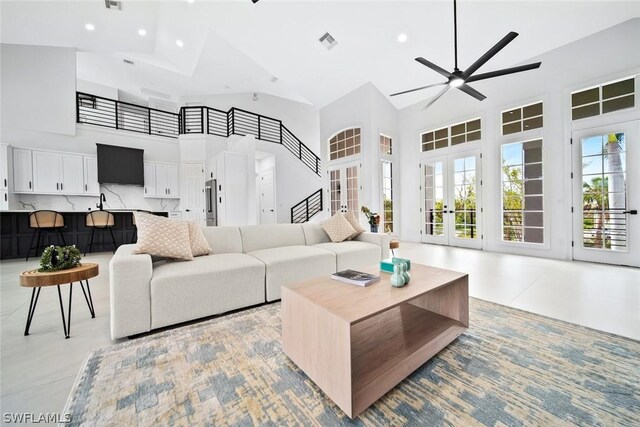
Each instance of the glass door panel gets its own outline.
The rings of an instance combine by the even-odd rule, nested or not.
[[[475,248],[481,248],[480,218],[479,214],[481,203],[479,191],[480,169],[480,152],[472,152],[427,160],[422,163],[422,200],[423,242]]]
[[[632,122],[574,133],[574,222],[573,253],[574,259],[636,266],[640,265],[640,254],[637,247],[640,243],[637,216],[637,210],[639,188],[637,168],[627,168],[628,164],[640,164],[638,145],[638,122]]]
[[[360,212],[360,177],[359,179],[360,168],[358,164],[347,164],[333,167],[329,169],[329,199],[331,216],[338,212],[353,212],[356,218],[359,218]]]

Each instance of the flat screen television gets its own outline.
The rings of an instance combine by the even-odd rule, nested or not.
[[[98,182],[101,184],[114,184],[144,186],[144,173],[143,150],[125,147],[101,144],[97,144]]]

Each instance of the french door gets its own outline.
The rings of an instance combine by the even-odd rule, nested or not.
[[[361,189],[360,178],[360,163],[347,163],[328,168],[329,180],[329,195],[331,215],[333,215],[337,212],[353,212],[356,218],[359,218],[360,212],[360,193]]]
[[[482,248],[481,207],[481,157],[480,152],[474,151],[427,159],[421,163],[421,186],[422,202],[421,206],[422,242],[473,248]]]
[[[579,260],[636,266],[640,266],[640,217],[637,213],[640,208],[640,155],[639,121],[634,121],[574,132],[572,148],[573,166],[573,258]]]

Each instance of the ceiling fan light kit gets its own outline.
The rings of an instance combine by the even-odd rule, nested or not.
[[[477,70],[517,37],[518,33],[514,32],[510,32],[465,70],[461,71],[458,67],[457,36],[457,7],[456,0],[453,0],[454,10],[454,70],[450,72],[427,60],[421,57],[415,58],[416,61],[447,78],[446,82],[438,83],[420,87],[391,94],[390,96],[396,96],[438,86],[445,86],[442,90],[432,98],[424,108],[425,110],[446,93],[449,88],[456,88],[480,101],[484,100],[486,96],[469,86],[467,83],[530,70],[540,68],[541,62],[534,63],[498,70],[480,74],[474,74]]]

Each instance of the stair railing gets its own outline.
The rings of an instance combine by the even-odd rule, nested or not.
[[[323,210],[323,202],[322,189],[320,189],[295,205],[291,209],[291,223],[302,223],[307,222],[315,215]]]

